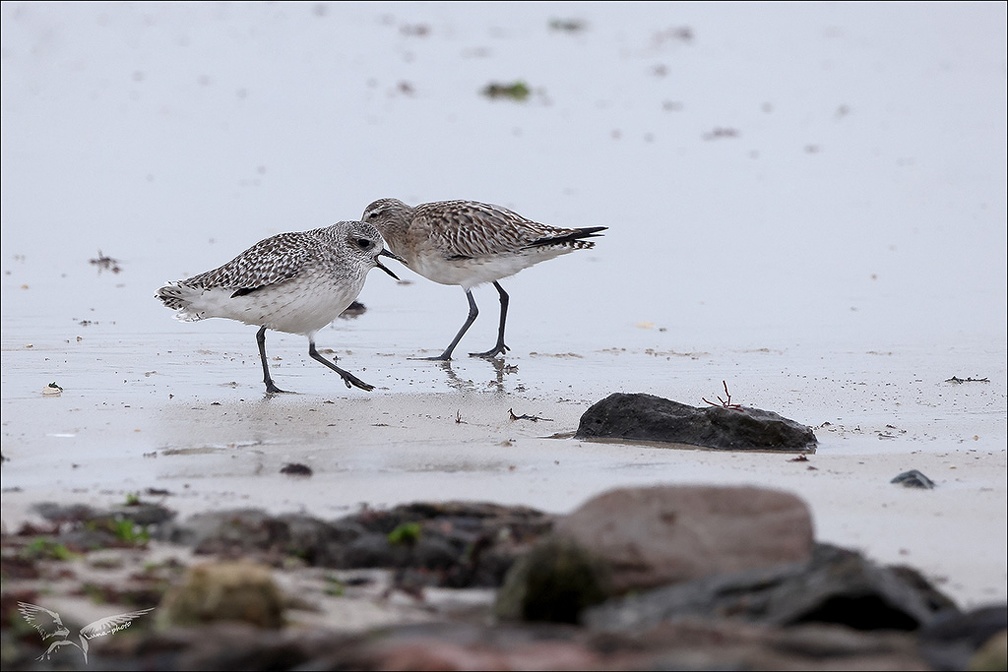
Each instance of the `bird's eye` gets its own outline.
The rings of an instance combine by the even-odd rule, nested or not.
[[[355,242],[359,249],[363,250],[367,250],[371,245],[371,241],[366,238],[358,238]]]

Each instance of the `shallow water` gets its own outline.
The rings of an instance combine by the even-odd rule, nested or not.
[[[149,487],[170,490],[169,505],[187,512],[237,504],[338,516],[363,503],[378,507],[416,499],[494,499],[564,512],[610,486],[658,482],[754,483],[796,490],[811,503],[822,538],[863,547],[883,560],[918,562],[965,600],[1004,599],[1006,591],[1006,147],[1005,5],[733,5],[645,3],[405,3],[136,5],[4,3],[2,13],[2,428],[4,511],[54,496],[106,503]],[[461,289],[434,285],[402,269],[403,284],[373,272],[360,297],[368,311],[319,332],[318,347],[378,390],[347,390],[334,374],[308,358],[304,337],[270,333],[268,344],[274,378],[299,394],[264,400],[254,329],[225,321],[179,324],[152,296],[159,284],[218,266],[266,235],[357,218],[368,203],[384,195],[413,202],[468,197],[499,203],[550,224],[609,226],[596,248],[547,262],[503,282],[511,297],[505,366],[460,357],[449,366],[409,359],[441,352],[468,310]],[[816,471],[777,455],[741,455],[581,442],[546,436],[573,431],[587,406],[613,391],[647,392],[698,405],[724,395],[724,380],[736,402],[769,409],[817,428]],[[498,303],[492,287],[475,290],[481,313],[458,353],[488,349],[495,337]],[[525,79],[534,93],[525,103],[487,99],[478,93],[487,83]],[[921,469],[941,486],[925,494],[894,487],[887,480],[910,467]],[[314,467],[312,479],[293,481],[277,472],[294,460]],[[571,33],[549,29],[550,18],[582,18],[586,29]],[[89,262],[102,254],[118,259],[119,273]],[[508,410],[549,420],[511,421]],[[42,394],[51,381],[64,389],[58,397]]]

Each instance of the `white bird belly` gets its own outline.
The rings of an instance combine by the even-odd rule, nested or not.
[[[294,334],[313,334],[336,319],[358,295],[363,285],[363,276],[356,282],[337,283],[324,276],[304,275],[238,296],[232,296],[235,290],[231,288],[203,289],[179,286],[188,305],[179,311],[177,318],[184,320],[204,319],[214,317],[230,319],[254,326],[265,326],[269,329]]]
[[[449,259],[436,255],[419,255],[409,260],[409,267],[419,274],[435,282],[448,285],[459,285],[467,290],[479,285],[512,276],[522,270],[538,263],[566,253],[571,250],[555,248],[557,249],[535,249],[516,254],[502,254],[475,258]]]

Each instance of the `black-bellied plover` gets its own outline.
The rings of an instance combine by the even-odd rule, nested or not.
[[[340,221],[333,225],[308,231],[283,233],[264,239],[219,268],[161,286],[155,296],[176,312],[176,318],[183,321],[196,321],[217,316],[260,327],[257,338],[267,394],[282,392],[270,377],[265,348],[265,333],[267,329],[308,336],[310,356],[339,374],[347,385],[369,391],[374,388],[320,355],[316,350],[315,334],[339,316],[359,294],[369,271],[376,266],[397,280],[397,276],[379,261],[380,256],[403,260],[386,250],[380,232],[372,225],[355,221]]]
[[[457,200],[425,203],[412,207],[396,199],[379,199],[365,209],[362,220],[377,227],[392,251],[401,257],[409,268],[432,281],[448,285],[460,285],[465,292],[469,306],[468,317],[455,337],[441,355],[429,359],[449,360],[454,349],[479,314],[471,289],[479,284],[492,282],[499,294],[501,307],[497,342],[489,351],[469,354],[476,357],[492,358],[511,349],[503,342],[509,297],[498,281],[535,264],[576,250],[593,248],[594,242],[586,239],[596,236],[608,227],[560,228],[541,224],[500,206],[465,200]]]

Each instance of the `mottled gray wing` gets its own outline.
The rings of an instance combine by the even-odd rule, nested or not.
[[[127,612],[111,616],[95,621],[84,626],[80,631],[80,635],[86,639],[90,639],[103,633],[107,633],[115,627],[126,624],[137,618],[154,610],[154,607],[145,609]]]
[[[528,219],[503,207],[471,201],[445,201],[418,205],[415,210],[412,227],[418,232],[429,232],[430,242],[448,259],[474,258],[503,254],[516,254],[543,238],[562,235],[574,231],[548,226]]]
[[[236,295],[246,294],[266,286],[278,283],[295,276],[312,256],[318,244],[318,240],[304,232],[291,232],[277,235],[260,241],[231,261],[215,269],[183,280],[180,284],[201,288],[221,287],[235,290]]]

